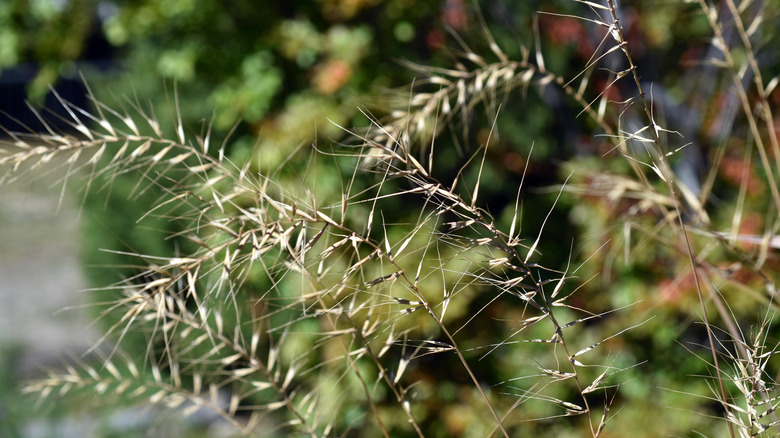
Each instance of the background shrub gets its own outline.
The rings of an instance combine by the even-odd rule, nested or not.
[[[469,436],[649,434],[769,435],[773,426],[773,331],[778,206],[778,146],[773,110],[777,106],[773,3],[733,2],[658,5],[646,2],[523,2],[512,7],[493,1],[471,7],[454,1],[411,7],[400,1],[345,9],[340,3],[318,2],[261,16],[251,7],[180,3],[169,9],[150,1],[118,7],[102,24],[109,42],[124,52],[138,91],[125,98],[91,94],[91,110],[80,111],[63,101],[72,133],[11,134],[4,164],[23,166],[59,155],[74,157],[72,175],[86,174],[91,187],[84,205],[112,232],[91,235],[118,258],[102,263],[117,266],[103,282],[101,315],[110,347],[99,366],[86,363],[28,386],[39,393],[118,394],[186,410],[207,405],[245,433]],[[142,228],[110,219],[116,199],[136,202]],[[377,87],[397,84],[411,70],[418,76],[412,85],[371,99]],[[149,74],[178,81],[161,94]],[[387,67],[397,54],[408,60],[406,73]],[[201,124],[205,103],[218,114]],[[235,23],[259,23],[260,36]],[[37,19],[66,20],[64,11]],[[235,117],[245,118],[224,141]],[[664,412],[664,425],[646,412]]]

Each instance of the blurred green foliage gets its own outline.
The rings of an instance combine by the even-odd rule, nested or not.
[[[392,110],[384,91],[398,87],[393,98],[402,103],[413,75],[399,60],[450,67],[463,47],[447,31],[451,27],[475,53],[489,54],[480,19],[510,58],[523,56],[516,41],[540,45],[547,68],[566,79],[576,76],[593,53],[588,28],[581,22],[554,15],[538,16],[539,41],[534,40],[532,13],[540,9],[564,14],[580,8],[573,2],[523,2],[479,1],[479,12],[469,3],[442,1],[381,0],[268,2],[203,0],[53,1],[10,0],[0,4],[0,68],[33,61],[42,67],[29,89],[32,98],[40,97],[66,66],[79,60],[94,32],[104,32],[123,73],[102,74],[85,63],[82,68],[100,100],[131,95],[169,127],[175,93],[186,125],[196,133],[212,125],[217,144],[228,137],[226,153],[235,163],[252,162],[251,170],[275,175],[278,186],[303,180],[315,180],[323,202],[336,204],[351,164],[310,157],[310,143],[324,150],[345,137],[344,129],[368,125],[361,104],[380,117]],[[615,218],[631,205],[616,205],[596,196],[564,197],[546,221],[556,193],[538,191],[563,181],[571,168],[586,169],[593,175],[605,171],[628,174],[626,163],[602,159],[607,150],[592,135],[600,133],[566,97],[543,90],[516,91],[496,108],[476,108],[473,119],[456,125],[451,137],[437,138],[437,178],[450,182],[477,147],[493,137],[481,177],[486,208],[508,230],[517,189],[533,144],[523,201],[522,228],[533,235],[545,224],[540,265],[564,270],[574,247],[572,266],[590,260],[578,275],[586,281],[581,307],[596,313],[629,307],[583,329],[582,338],[600,339],[642,321],[650,320],[614,342],[616,368],[630,367],[617,396],[628,401],[615,419],[614,436],[681,435],[699,426],[712,411],[707,399],[683,397],[678,393],[708,394],[703,379],[691,376],[707,374],[707,363],[685,348],[696,350],[704,337],[694,324],[698,304],[684,264],[662,243],[645,241],[636,250],[629,239],[654,225],[638,218],[631,235]],[[690,93],[687,59],[699,60],[710,32],[705,19],[688,8],[656,2],[622,1],[631,50],[645,79],[685,106],[724,96]],[[108,191],[91,194],[85,205],[87,246],[166,256],[181,250],[182,240],[159,238],[180,231],[181,224],[149,216],[138,227],[134,222],[157,196],[154,188],[135,197],[135,178],[117,177]],[[440,430],[441,436],[487,436],[480,423],[464,419],[484,415],[470,384],[445,360],[437,366],[419,368],[419,390],[428,400],[422,420],[428,431]],[[518,374],[517,356],[534,361],[525,345],[503,351],[478,371],[490,382],[503,382]],[[497,342],[507,329],[496,324],[472,327],[473,338],[463,340],[475,348]],[[451,303],[451,314],[465,320],[484,304],[466,290]],[[723,288],[733,309],[755,316],[755,299],[742,295],[736,285]],[[85,250],[88,265],[132,266],[130,258]],[[94,282],[105,284],[136,274],[132,269],[94,271]],[[749,187],[748,200],[759,212],[768,201],[760,178]],[[398,202],[397,217],[385,217],[387,223],[415,222],[416,209]],[[740,184],[726,179],[717,181],[731,197],[722,201],[732,206]],[[555,420],[528,433],[564,436]],[[713,220],[728,227],[732,211],[713,208]],[[745,224],[759,231],[767,219],[758,214],[745,219]],[[668,412],[662,431],[646,412]],[[358,412],[338,426],[361,428]],[[760,289],[761,281],[747,272],[743,284]],[[463,175],[464,186],[473,186],[477,173]],[[603,88],[607,74],[597,73],[592,81]],[[286,161],[298,164],[295,171],[278,170]],[[582,183],[592,176],[578,172],[572,183]],[[258,286],[268,281],[260,272],[251,279]],[[742,169],[741,157],[730,157],[729,164]],[[440,411],[434,400],[441,400],[448,410]],[[497,132],[489,134],[494,115]],[[301,338],[300,350],[309,347]],[[778,73],[773,64],[767,74]],[[349,220],[366,220],[358,214]],[[363,177],[368,185],[374,176]]]

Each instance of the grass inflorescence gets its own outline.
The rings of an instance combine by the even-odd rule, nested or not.
[[[771,42],[768,4],[696,1],[685,10],[707,18],[713,55],[696,68],[713,72],[737,109],[723,120],[742,141],[663,127],[663,102],[643,80],[615,1],[571,1],[575,14],[547,10],[535,18],[533,42],[520,47],[521,59],[511,60],[485,28],[482,35],[489,52],[481,55],[461,40],[452,68],[411,66],[422,75],[387,116],[373,119],[365,130],[348,130],[353,142],[337,146],[314,145],[305,157],[269,171],[256,162],[231,160],[228,143],[212,144],[210,127],[192,135],[172,102],[173,126],[171,133],[135,99],[125,99],[112,106],[93,97],[91,111],[61,100],[73,132],[8,133],[2,182],[10,182],[52,161],[67,166],[67,176],[87,175],[86,191],[110,190],[117,178],[133,177],[131,196],[159,195],[137,221],[155,216],[172,225],[165,239],[176,242],[173,254],[121,253],[134,259],[135,274],[97,290],[106,332],[98,364],[80,360],[26,386],[43,399],[80,392],[105,398],[144,401],[192,413],[204,407],[214,411],[248,435],[369,436],[433,435],[506,436],[565,428],[596,437],[627,430],[620,417],[639,397],[622,394],[645,362],[656,363],[650,352],[629,348],[633,331],[656,330],[654,312],[673,303],[704,328],[694,353],[711,372],[705,379],[712,393],[686,395],[719,405],[721,432],[734,436],[770,436],[776,429],[770,317],[761,319],[747,338],[733,308],[760,305],[770,315],[775,309],[774,267],[780,199],[777,181],[780,156],[771,97],[778,79],[764,79],[760,51]],[[496,213],[486,201],[493,140],[502,128],[493,123],[483,144],[457,149],[463,158],[454,172],[437,166],[450,153],[437,143],[444,134],[467,137],[478,112],[494,123],[509,98],[558,88],[591,128],[601,157],[572,158],[564,167],[572,172],[555,190],[551,210],[525,210],[524,169],[509,206]],[[574,20],[593,29],[594,51],[575,77],[567,78],[547,69],[538,21],[546,18]],[[592,240],[574,244],[547,237],[544,229],[561,196],[581,200],[575,211]],[[640,296],[620,304],[611,291],[627,287],[615,277],[623,268],[671,271],[670,279],[656,296]],[[706,141],[709,168],[695,185],[687,173],[685,151],[699,146]],[[539,262],[546,246],[569,246],[569,260],[552,267]],[[743,233],[745,218],[758,212],[764,219],[757,232]],[[766,203],[755,202],[751,177],[769,193]],[[523,229],[523,217],[537,216],[538,229]],[[739,176],[724,166],[729,159],[744,166]],[[721,193],[723,181],[735,181],[736,191]],[[141,335],[142,352],[126,340]],[[751,300],[729,298],[749,290]],[[691,293],[680,300],[684,283]]]

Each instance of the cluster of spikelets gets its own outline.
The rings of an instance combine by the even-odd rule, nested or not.
[[[493,301],[511,298],[528,308],[509,341],[515,342],[523,329],[548,321],[548,338],[523,340],[550,344],[554,360],[556,344],[564,350],[567,366],[537,369],[555,381],[572,381],[581,396],[578,403],[549,398],[569,415],[592,415],[585,395],[598,390],[614,371],[607,366],[588,382],[580,376],[581,358],[601,343],[578,347],[567,342],[567,329],[596,315],[559,322],[556,308],[567,308],[565,288],[570,273],[544,274],[544,268],[531,262],[539,240],[524,248],[514,225],[506,233],[496,228],[491,217],[478,207],[479,180],[466,200],[453,189],[458,182],[439,182],[399,143],[387,146],[367,141],[358,150],[336,157],[354,167],[371,153],[379,180],[367,187],[357,187],[359,178],[348,180],[340,201],[325,205],[304,182],[299,189],[278,186],[272,179],[233,165],[220,150],[210,153],[209,137],[188,141],[179,122],[175,141],[165,138],[153,116],[145,116],[136,104],[131,117],[96,101],[94,114],[61,102],[72,111],[73,127],[83,136],[11,134],[16,151],[2,159],[12,166],[11,179],[21,165],[35,167],[62,153],[67,155],[68,174],[115,175],[136,169],[142,173],[143,187],[160,186],[165,194],[146,214],[159,214],[182,223],[181,237],[194,244],[194,252],[174,257],[135,254],[146,266],[142,273],[108,289],[122,293],[107,310],[121,315],[106,332],[114,347],[97,368],[85,363],[31,384],[28,388],[45,396],[84,388],[102,396],[141,398],[173,408],[184,406],[187,413],[205,407],[215,410],[249,434],[257,430],[269,413],[283,408],[288,419],[277,425],[315,436],[328,435],[345,415],[338,405],[354,395],[338,386],[359,384],[361,403],[370,408],[377,429],[389,435],[376,402],[378,385],[385,385],[397,407],[420,434],[411,398],[413,383],[404,378],[409,364],[427,354],[455,354],[494,418],[495,428],[508,435],[503,425],[511,411],[500,414],[493,408],[495,395],[484,393],[454,333],[469,326],[452,327],[447,308],[457,294],[477,290]],[[383,223],[387,201],[397,197],[420,208],[418,221],[410,226]],[[121,353],[122,339],[130,331],[146,332],[150,344],[143,360]],[[427,339],[421,319],[432,321],[442,340]],[[257,290],[250,277],[261,275],[268,289]],[[137,115],[154,133],[146,136],[136,124]],[[368,213],[364,221],[351,219],[352,209]],[[534,389],[521,397],[540,398],[544,392]],[[302,338],[311,338],[309,351],[301,351]],[[594,432],[604,426],[606,414],[594,424]],[[87,127],[85,117],[103,129]]]
[[[605,345],[633,327],[626,327],[605,338],[589,340],[581,326],[602,316],[569,304],[578,291],[577,268],[556,272],[534,263],[544,230],[525,235],[520,230],[519,191],[509,229],[501,229],[480,203],[480,183],[487,146],[480,147],[465,165],[478,168],[476,181],[437,178],[435,139],[443,130],[466,124],[477,105],[495,112],[501,99],[518,88],[560,87],[600,129],[615,155],[628,163],[631,174],[603,172],[561,190],[602,196],[613,204],[629,198],[632,206],[622,218],[628,248],[632,231],[642,229],[642,240],[661,242],[687,258],[701,304],[700,313],[707,330],[715,393],[733,437],[769,433],[774,425],[775,391],[766,367],[775,350],[765,347],[763,331],[748,342],[732,324],[727,331],[737,348],[723,358],[704,303],[713,301],[723,321],[732,321],[713,279],[722,273],[708,257],[712,244],[720,245],[764,279],[770,297],[776,293],[770,274],[761,269],[769,250],[777,246],[770,228],[754,242],[761,250],[747,253],[738,246],[754,237],[739,234],[739,220],[729,232],[714,229],[707,212],[712,183],[694,191],[679,179],[670,162],[683,146],[669,144],[677,135],[659,126],[626,42],[614,2],[576,1],[587,9],[580,19],[603,30],[602,43],[577,78],[565,79],[547,71],[539,44],[512,62],[486,33],[495,63],[463,46],[463,64],[450,70],[416,67],[427,77],[417,82],[405,106],[358,135],[359,145],[314,153],[312,162],[324,158],[350,177],[337,181],[338,194],[318,185],[314,163],[292,185],[278,173],[262,174],[249,163],[232,163],[222,146],[211,145],[210,134],[191,136],[178,116],[171,135],[136,101],[128,100],[112,107],[92,97],[92,112],[61,100],[75,133],[10,133],[0,164],[8,169],[1,181],[10,182],[49,162],[65,163],[68,175],[87,175],[87,186],[110,183],[121,174],[137,175],[137,193],[153,189],[162,195],[146,212],[178,223],[182,252],[174,255],[135,254],[141,267],[138,275],[95,293],[112,293],[105,313],[109,322],[99,365],[80,361],[27,386],[43,398],[77,392],[115,399],[142,400],[190,413],[208,407],[249,435],[295,434],[325,436],[357,431],[364,436],[431,433],[424,376],[436,370],[420,371],[432,355],[445,356],[470,381],[475,393],[465,398],[485,429],[469,430],[470,434],[511,436],[520,423],[566,416],[594,437],[609,428],[621,367],[613,366]],[[721,52],[717,67],[731,78],[772,195],[771,212],[780,212],[780,196],[775,180],[780,152],[774,132],[770,95],[777,81],[764,82],[752,44],[763,23],[764,10],[727,0],[720,10],[701,0],[698,5],[713,29],[713,46]],[[515,308],[498,343],[474,346],[471,331],[505,304]],[[487,357],[523,363],[508,366],[519,373],[505,379],[479,375],[480,359]],[[589,85],[593,72],[607,61],[624,67],[612,71],[607,87],[595,94]],[[129,333],[142,333],[148,341],[143,358],[124,353],[123,341]],[[635,96],[621,103],[608,100],[608,88],[633,82]],[[415,209],[415,223],[390,223],[400,205]],[[721,9],[741,38],[737,47],[725,39]],[[738,64],[733,55],[736,49],[748,54],[744,64]],[[745,89],[747,76],[753,76],[753,93]],[[691,236],[703,236],[705,244],[698,244]],[[475,301],[482,307],[462,309]],[[741,20],[752,13],[749,27]]]
[[[608,367],[586,382],[580,374],[581,358],[601,343],[576,348],[567,341],[567,329],[595,315],[559,322],[557,308],[567,308],[565,288],[570,273],[544,274],[544,268],[531,262],[539,240],[524,248],[514,225],[507,233],[496,228],[491,217],[478,207],[479,180],[466,200],[453,189],[458,182],[440,183],[399,143],[388,146],[366,141],[358,151],[339,156],[354,167],[370,153],[381,178],[367,187],[357,187],[358,178],[348,180],[340,201],[328,205],[314,196],[315,187],[280,187],[271,179],[236,166],[219,150],[212,153],[208,138],[188,140],[179,122],[176,140],[167,139],[152,116],[145,116],[137,104],[131,117],[96,101],[94,114],[61,102],[72,111],[73,126],[82,136],[10,134],[16,151],[2,159],[13,167],[8,179],[22,166],[37,167],[59,154],[67,154],[68,174],[115,175],[135,169],[142,173],[143,187],[160,186],[165,194],[146,214],[159,214],[182,223],[181,237],[193,244],[194,252],[173,257],[136,254],[146,268],[137,276],[107,289],[121,292],[107,312],[120,312],[105,336],[114,345],[97,368],[87,363],[31,384],[28,388],[45,396],[84,388],[105,397],[138,398],[191,412],[204,407],[215,410],[247,433],[255,432],[270,412],[284,409],[286,420],[277,425],[315,436],[328,435],[345,416],[339,405],[355,395],[338,387],[359,384],[361,403],[370,407],[377,431],[390,435],[377,402],[378,385],[385,386],[413,428],[420,434],[412,398],[414,384],[404,377],[410,363],[427,354],[454,354],[469,375],[494,419],[495,428],[508,435],[503,425],[511,411],[498,414],[493,395],[484,392],[454,333],[469,326],[452,327],[447,306],[457,294],[477,290],[493,301],[512,298],[527,308],[511,341],[524,329],[548,321],[548,338],[524,341],[550,344],[552,359],[557,345],[564,350],[567,366],[537,369],[555,381],[571,381],[581,394],[577,403],[549,398],[569,415],[592,415],[585,395],[598,390],[614,371]],[[386,203],[396,197],[419,208],[419,220],[410,226],[383,223]],[[144,359],[122,354],[122,339],[130,331],[146,332],[149,343]],[[433,322],[441,340],[427,339],[421,318]],[[136,123],[139,113],[154,135],[144,135]],[[261,275],[268,289],[260,290],[248,279]],[[365,221],[351,219],[352,208],[367,213]],[[544,392],[534,389],[521,397],[541,398]],[[594,424],[594,432],[604,426],[606,414]],[[84,119],[89,119],[101,128],[91,128]]]

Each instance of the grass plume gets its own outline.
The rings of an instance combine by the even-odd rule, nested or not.
[[[632,323],[610,326],[612,315],[635,310],[633,304],[603,308],[597,294],[612,287],[618,253],[627,265],[640,266],[651,252],[672,272],[673,285],[688,279],[696,299],[683,310],[702,322],[715,396],[730,436],[767,436],[776,425],[774,387],[768,368],[777,348],[767,347],[770,324],[762,320],[757,334],[747,341],[729,308],[734,291],[749,291],[752,304],[775,310],[776,231],[780,208],[776,173],[780,165],[772,96],[778,78],[765,82],[759,49],[771,39],[766,5],[759,2],[692,2],[711,29],[710,47],[717,57],[703,59],[699,67],[726,79],[717,85],[738,104],[739,115],[716,115],[745,139],[738,150],[718,132],[707,135],[663,127],[664,102],[644,83],[616,1],[571,1],[577,15],[546,10],[539,18],[572,19],[594,28],[594,50],[574,78],[566,78],[548,70],[538,20],[532,44],[518,48],[522,58],[512,61],[483,25],[483,38],[490,53],[480,55],[461,40],[452,68],[410,66],[423,76],[393,109],[361,130],[349,130],[353,144],[333,146],[314,145],[299,168],[291,162],[269,172],[255,162],[231,160],[228,144],[212,145],[210,125],[193,135],[181,119],[174,93],[173,127],[166,127],[137,100],[126,99],[110,106],[91,95],[91,111],[60,99],[72,132],[7,133],[0,182],[10,183],[53,161],[67,166],[66,178],[87,175],[86,190],[109,190],[119,175],[132,175],[136,183],[132,196],[155,192],[160,197],[137,219],[163,218],[177,231],[165,237],[178,243],[176,254],[125,253],[137,260],[135,275],[93,292],[105,295],[106,345],[100,366],[81,361],[27,386],[43,399],[80,391],[105,397],[138,399],[191,413],[203,406],[214,411],[248,435],[429,436],[440,430],[463,436],[513,436],[559,422],[593,437],[603,436],[622,410],[621,377],[651,358],[622,358],[623,339],[647,322],[671,295],[646,296]],[[557,195],[582,200],[578,212],[591,217],[606,211],[598,225],[601,235],[595,248],[572,249],[564,270],[538,262],[547,245],[562,244],[545,238],[546,221],[554,211],[522,211],[523,175],[505,219],[494,217],[485,199],[486,167],[501,106],[512,96],[556,87],[587,120],[604,155],[568,161],[571,177],[557,187]],[[466,157],[452,173],[438,168],[448,155],[437,143],[444,133],[467,138],[479,110],[493,123],[484,143],[458,151]],[[704,141],[711,166],[696,185],[685,175],[686,149],[698,148]],[[771,195],[765,204],[751,204],[753,172]],[[125,340],[134,333],[145,339],[143,355],[126,352]],[[741,232],[747,217],[759,213],[765,219],[758,231]],[[543,217],[540,228],[522,231],[523,215]],[[744,166],[738,176],[724,166],[730,159]],[[452,395],[451,380],[469,388]],[[736,180],[736,195],[720,188]],[[723,332],[735,347],[724,346]]]

